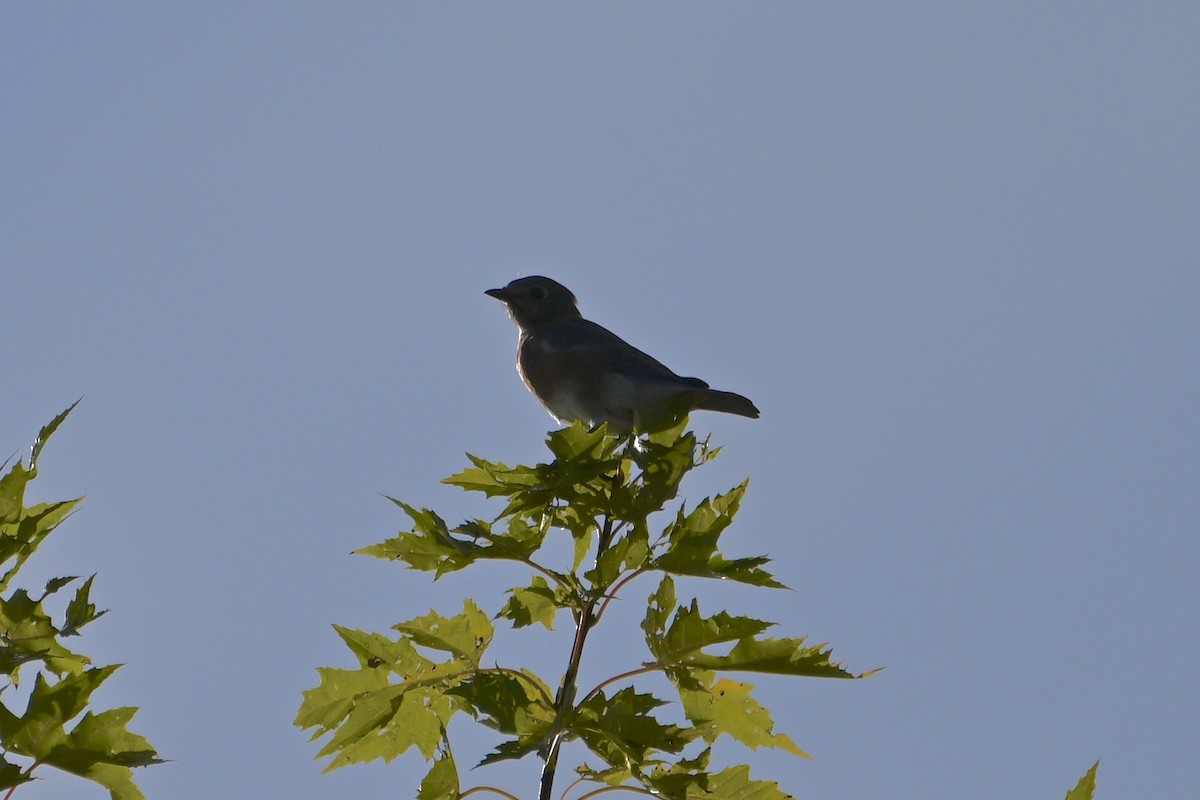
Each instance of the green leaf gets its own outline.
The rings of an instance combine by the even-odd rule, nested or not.
[[[705,647],[731,641],[738,641],[761,633],[775,624],[747,617],[733,616],[724,611],[710,618],[704,618],[699,611],[697,601],[693,600],[689,608],[677,608],[674,620],[665,634],[648,636],[646,644],[662,665],[687,662],[689,657],[699,653]]]
[[[744,482],[727,493],[704,501],[686,516],[681,508],[676,519],[664,532],[669,542],[667,552],[654,561],[654,568],[673,574],[732,580],[753,585],[774,588],[786,588],[760,567],[771,560],[764,556],[727,560],[718,550],[719,537],[732,521],[748,484]]]
[[[774,733],[774,723],[768,711],[750,696],[753,685],[725,679],[714,681],[711,673],[692,673],[697,683],[691,686],[680,686],[680,694],[685,715],[694,725],[706,742],[711,744],[722,734],[726,734],[753,750],[763,746],[780,749],[805,758],[810,758],[787,735]]]
[[[449,740],[444,739],[441,747],[430,771],[425,777],[420,785],[418,793],[418,800],[457,800],[461,795],[461,790],[458,773],[450,748]]]
[[[668,576],[664,576],[654,594],[649,597],[646,615],[641,625],[646,637],[648,645],[653,653],[656,646],[653,642],[657,642],[664,637],[666,628],[677,603],[674,581]]]
[[[40,544],[70,513],[83,499],[79,498],[73,500],[39,504],[31,507],[16,510],[17,520],[5,525],[0,525],[0,564],[6,563],[16,555],[16,561],[0,580],[0,589],[6,587],[11,580]]]
[[[442,483],[458,487],[468,491],[483,492],[487,497],[505,496],[512,497],[538,485],[538,478],[536,469],[524,466],[510,468],[502,463],[492,463],[468,453],[467,457],[475,466],[443,479]]]
[[[64,625],[60,631],[61,636],[78,635],[79,630],[84,626],[107,613],[107,610],[97,612],[96,606],[89,601],[91,586],[95,578],[94,573],[78,590],[66,609]]]
[[[489,670],[474,675],[450,689],[450,693],[462,698],[478,713],[484,715],[483,723],[505,734],[540,738],[554,721],[556,714],[549,688],[531,672],[523,671],[518,675],[510,672]]]
[[[556,718],[551,691],[541,680],[527,670],[521,670],[519,674],[491,670],[477,674],[450,690],[483,716],[482,723],[499,731],[517,737],[499,745],[480,761],[480,766],[504,760],[518,759],[541,748]]]
[[[1096,783],[1096,776],[1099,764],[1098,760],[1092,767],[1079,781],[1075,787],[1066,794],[1065,800],[1092,800],[1095,791]]]
[[[676,428],[641,440],[631,460],[642,469],[637,478],[614,492],[613,510],[622,518],[634,522],[643,520],[677,495],[679,486],[688,472],[696,466],[698,445],[694,433],[683,434],[683,424]]]
[[[71,746],[65,726],[85,710],[92,694],[120,665],[113,665],[88,670],[62,679],[50,685],[41,673],[37,675],[23,716],[19,717],[9,714],[0,714],[0,737],[10,751],[45,762],[58,746]]]
[[[520,492],[512,494],[508,505],[501,516],[539,516],[557,507],[568,507],[579,522],[606,513],[611,507],[610,494],[615,481],[619,482],[622,459],[615,453],[622,440],[607,435],[605,425],[591,431],[578,421],[565,428],[551,433],[546,442],[556,459],[548,464],[538,464],[533,471],[534,481]]]
[[[21,665],[41,660],[45,670],[37,673],[23,713],[19,716],[0,703],[0,743],[6,751],[34,759],[34,766],[45,765],[66,771],[105,786],[114,800],[145,800],[131,778],[133,768],[162,762],[144,738],[126,729],[137,709],[121,708],[96,713],[87,709],[93,693],[120,665],[87,669],[90,660],[63,647],[58,638],[77,634],[82,627],[103,614],[89,601],[94,575],[79,587],[67,605],[60,630],[43,608],[42,602],[77,579],[72,576],[51,579],[37,601],[23,588],[0,600],[0,668],[8,673],[10,683],[16,685]],[[81,499],[24,506],[24,492],[29,481],[36,475],[36,465],[45,443],[74,408],[74,404],[41,429],[31,449],[28,470],[17,463],[0,480],[0,563],[9,565],[0,582],[4,590],[48,534],[72,512]],[[29,772],[0,759],[0,787],[9,789],[29,780]],[[53,683],[47,678],[50,674],[60,676]]]
[[[633,778],[634,774],[632,770],[626,767],[620,767],[606,766],[601,769],[595,769],[584,763],[576,767],[575,771],[583,780],[606,784],[610,786],[618,786]]]
[[[726,656],[693,653],[681,661],[688,666],[716,670],[734,670],[809,677],[842,678],[853,678],[864,677],[847,671],[841,665],[830,660],[831,650],[823,645],[807,647],[803,638],[770,638],[764,639],[744,638],[739,641]]]
[[[19,671],[21,666],[28,663],[42,660],[42,653],[24,652],[6,645],[0,645],[0,674],[5,674],[13,685],[19,685]]]
[[[294,723],[298,728],[319,728],[312,736],[313,740],[338,727],[353,709],[356,701],[360,698],[390,687],[388,671],[379,669],[354,669],[318,668],[320,680],[316,688],[302,692],[303,701]]]
[[[396,624],[393,628],[407,635],[418,645],[455,654],[474,666],[478,666],[484,652],[492,640],[494,629],[489,619],[472,600],[466,599],[462,613],[453,617],[444,617],[435,611],[407,622]]]
[[[48,596],[55,593],[66,586],[78,579],[79,576],[65,576],[51,579],[47,583],[43,596],[43,600]]]
[[[454,670],[463,671],[469,668],[467,662],[456,658],[440,664],[429,659],[419,653],[409,638],[394,640],[382,634],[364,632],[335,625],[335,630],[358,659],[362,667],[374,669],[384,668],[406,680],[419,680],[435,674],[440,681]]]
[[[41,428],[37,437],[31,448],[30,465],[30,470],[36,470],[36,463],[45,444],[55,431],[82,399],[81,398],[74,403],[58,415],[49,423]]]
[[[750,766],[740,765],[729,768],[709,777],[707,790],[694,789],[689,791],[687,795],[688,800],[795,800],[792,796],[781,791],[776,782],[758,781],[750,779]]]
[[[585,764],[576,768],[576,773],[584,780],[605,784],[613,787],[625,785],[632,780],[638,782],[653,795],[668,800],[686,800],[691,797],[712,797],[703,793],[707,790],[709,777],[708,770],[711,748],[706,748],[694,758],[680,758],[676,760],[649,758],[637,765],[620,767],[608,766],[602,769],[593,769]],[[636,790],[629,786],[630,793]]]
[[[608,436],[604,427],[591,431],[578,422],[549,435],[546,444],[556,457],[551,464],[539,464],[533,468],[522,466],[512,468],[468,454],[473,467],[446,478],[442,482],[471,491],[481,492],[490,497],[500,496],[509,497],[509,503],[501,517],[512,517],[528,514],[536,516],[551,508],[558,501],[601,509],[605,504],[602,500],[607,494],[606,480],[621,464],[614,454],[621,440]]]
[[[435,578],[462,568],[473,562],[481,548],[478,544],[453,537],[445,523],[437,514],[427,509],[418,509],[389,496],[389,500],[404,510],[414,524],[412,532],[401,532],[395,537],[377,545],[359,549],[355,553],[391,560],[401,560],[413,569],[435,572]]]
[[[104,787],[109,790],[111,800],[145,800],[145,797],[133,781],[132,771],[128,768],[113,764],[97,763],[90,768],[84,777]]]
[[[573,549],[572,572],[577,573],[586,558],[591,546],[592,535],[600,529],[593,519],[591,522],[583,522],[577,527],[573,527],[568,523],[564,526],[570,531],[573,541]]]
[[[40,660],[53,672],[58,675],[79,673],[91,662],[88,658],[74,653],[64,647],[58,640],[58,630],[40,602],[32,599],[24,589],[16,589],[9,599],[0,599],[0,641],[4,645],[0,650],[0,665],[7,669],[11,679],[16,682],[15,668],[26,662]]]
[[[444,727],[455,713],[468,710],[464,702],[446,692],[474,670],[464,659],[456,658],[438,664],[418,654],[409,640],[391,641],[382,636],[338,628],[339,633],[364,667],[356,670],[319,669],[320,686],[303,693],[304,699],[295,721],[298,728],[316,728],[313,739],[333,731],[333,735],[316,757],[334,756],[325,771],[380,758],[388,762],[415,745],[427,759],[434,756]],[[400,682],[391,681],[398,674]]]
[[[481,520],[470,521],[454,529],[453,533],[467,535],[477,542],[482,540],[489,545],[476,553],[477,558],[507,559],[526,562],[542,545],[550,527],[545,525],[531,525],[521,518],[511,518],[508,522],[507,529],[498,533],[493,526]]]
[[[531,735],[510,740],[502,743],[494,748],[492,752],[481,759],[477,767],[484,766],[506,760],[518,760],[534,752],[543,749],[544,735]]]
[[[316,728],[313,739],[333,731],[333,735],[317,756],[334,755],[326,770],[379,758],[390,761],[414,745],[429,759],[436,750],[444,726],[454,714],[469,709],[461,699],[446,693],[475,669],[465,658],[457,657],[437,664],[418,653],[409,639],[393,641],[384,636],[338,627],[337,631],[363,666],[356,670],[320,669],[320,686],[306,692],[294,724],[302,728]],[[401,679],[398,683],[391,681],[393,674]]]
[[[7,473],[0,477],[0,534],[7,536],[15,535],[9,531],[8,526],[15,525],[20,519],[22,515],[25,488],[34,475],[31,471],[26,469],[22,463],[18,460],[11,467]]]
[[[417,509],[393,498],[387,498],[406,511],[415,523],[413,531],[403,532],[383,543],[359,549],[355,553],[391,560],[401,560],[413,569],[435,572],[435,579],[463,568],[480,559],[499,559],[526,562],[542,546],[549,526],[533,526],[518,518],[509,519],[507,530],[497,532],[492,524],[479,520],[471,520],[451,530],[436,514],[426,509]]]
[[[432,758],[442,738],[442,731],[454,714],[462,709],[461,703],[436,686],[421,686],[393,685],[388,687],[356,697],[352,708],[334,734],[318,754],[318,758],[330,755],[335,756],[326,768],[326,772],[355,763],[365,763],[378,759],[390,762],[415,745],[426,759]]]
[[[518,587],[509,590],[510,598],[500,613],[502,617],[512,620],[515,629],[538,623],[552,631],[556,614],[564,605],[548,582],[540,576],[535,576],[529,587]]]
[[[614,454],[623,441],[620,437],[609,436],[606,424],[591,429],[584,423],[578,420],[566,427],[550,433],[546,440],[546,445],[556,458],[556,462],[563,465],[564,477],[576,476],[574,482],[581,483],[598,476],[610,474],[615,467]]]
[[[615,539],[601,555],[594,568],[585,572],[585,577],[597,590],[602,591],[613,585],[627,569],[635,569],[646,562],[649,551],[646,538],[637,531],[631,531],[628,535]]]
[[[693,732],[672,724],[663,724],[648,712],[666,703],[652,695],[636,693],[631,686],[609,698],[599,691],[580,706],[572,728],[596,754],[615,767],[636,766],[645,762],[650,751],[677,753],[696,737]]]
[[[5,760],[0,757],[0,790],[15,788],[20,785],[35,779],[20,767]]]
[[[707,792],[709,781],[708,766],[712,749],[706,748],[695,759],[681,759],[677,762],[659,764],[642,778],[643,783],[668,800],[683,800]]]
[[[132,768],[164,763],[144,738],[127,730],[128,723],[137,712],[136,708],[117,708],[97,714],[87,713],[69,735],[65,744],[55,747],[41,762],[93,781],[109,789],[113,797],[132,799],[143,797],[133,782]]]

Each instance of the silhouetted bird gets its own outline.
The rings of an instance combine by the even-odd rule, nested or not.
[[[594,427],[606,421],[612,434],[654,431],[669,427],[694,409],[714,410],[758,419],[759,411],[748,398],[734,393],[712,389],[701,379],[679,376],[648,354],[636,349],[605,328],[582,317],[576,305],[576,298],[566,287],[546,277],[532,276],[516,279],[503,288],[486,290],[486,294],[504,302],[520,330],[516,368],[529,389],[560,423],[580,419]]]

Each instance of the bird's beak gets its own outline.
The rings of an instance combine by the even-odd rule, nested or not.
[[[507,302],[510,298],[509,292],[504,288],[487,289],[484,293],[503,302]]]

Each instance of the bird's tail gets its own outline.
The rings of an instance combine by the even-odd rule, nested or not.
[[[695,391],[693,398],[693,408],[736,414],[751,418],[758,418],[760,413],[756,406],[748,398],[732,392],[709,389]]]

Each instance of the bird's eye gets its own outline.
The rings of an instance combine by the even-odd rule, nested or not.
[[[530,293],[530,297],[535,300],[541,300],[545,298],[547,293],[545,288],[540,286],[531,287]]]

